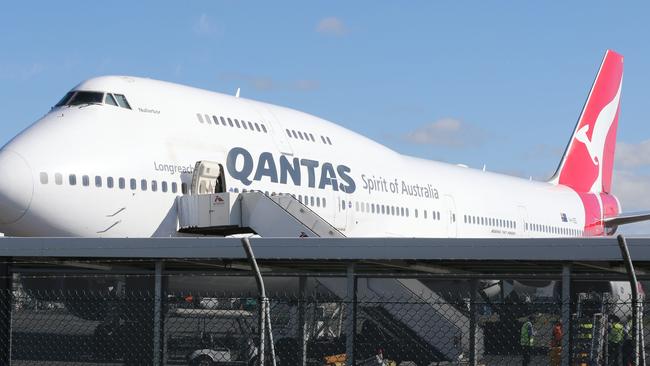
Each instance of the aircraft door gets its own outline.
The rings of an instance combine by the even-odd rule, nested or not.
[[[449,195],[443,196],[444,212],[445,215],[444,219],[447,225],[447,237],[457,237],[458,233],[457,232],[457,224],[456,209],[455,202],[453,197]]]
[[[270,129],[269,133],[272,136],[273,140],[281,153],[287,155],[293,156],[294,152],[286,135],[285,130],[282,124],[268,108],[256,104],[252,107],[257,111],[261,118]]]
[[[333,226],[337,229],[341,231],[345,231],[350,221],[353,208],[351,201],[345,199],[345,197],[340,196],[336,196],[334,201],[337,207],[334,211],[334,221]]]
[[[527,218],[527,211],[525,206],[518,206],[517,209],[517,228],[516,230],[517,236],[528,236],[528,234],[526,230]]]
[[[226,192],[225,176],[222,164],[210,161],[203,160],[196,162],[192,178],[190,194],[206,194]]]

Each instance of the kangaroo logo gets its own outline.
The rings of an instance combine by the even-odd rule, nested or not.
[[[598,191],[602,185],[602,180],[603,158],[606,139],[611,127],[614,122],[618,108],[622,84],[622,79],[617,92],[613,99],[601,110],[593,125],[593,129],[591,139],[586,135],[592,125],[586,124],[580,128],[575,135],[576,140],[584,144],[591,159],[594,165],[599,168],[599,174],[592,186],[591,191]]]

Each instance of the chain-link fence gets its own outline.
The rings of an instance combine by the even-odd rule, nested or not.
[[[259,365],[262,347],[265,365],[299,365],[340,366],[353,363],[359,365],[458,365],[474,361],[480,365],[519,365],[528,357],[531,365],[559,365],[563,354],[567,353],[572,365],[625,365],[633,351],[632,303],[628,293],[614,288],[605,293],[601,287],[575,289],[571,297],[569,322],[563,322],[560,292],[556,283],[533,286],[514,281],[479,281],[358,278],[355,294],[346,294],[346,278],[310,278],[301,289],[285,287],[284,292],[268,294],[268,312],[261,311],[263,302],[254,291],[198,293],[166,287],[158,294],[145,287],[153,278],[144,276],[76,280],[74,276],[21,278],[17,276],[13,290],[0,293],[0,324],[11,324],[10,329],[0,329],[0,346],[9,346],[13,365],[140,365],[157,363],[167,365]],[[215,288],[228,287],[233,277],[210,277]],[[190,279],[187,283],[207,280],[202,277]],[[650,331],[642,317],[643,333]],[[270,325],[271,332],[261,332]]]

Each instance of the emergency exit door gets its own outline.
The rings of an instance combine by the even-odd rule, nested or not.
[[[458,233],[457,232],[457,226],[456,209],[455,202],[453,197],[449,195],[443,196],[444,212],[444,218],[446,222],[447,230],[447,237],[457,237]]]

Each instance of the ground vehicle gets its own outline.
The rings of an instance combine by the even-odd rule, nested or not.
[[[172,333],[168,341],[168,347],[170,354],[185,358],[189,365],[195,366],[224,365],[249,365],[256,359],[258,351],[254,329],[255,320],[254,313],[246,310],[226,309],[211,309],[177,308],[169,311],[168,325],[172,329],[181,329],[181,331]]]

